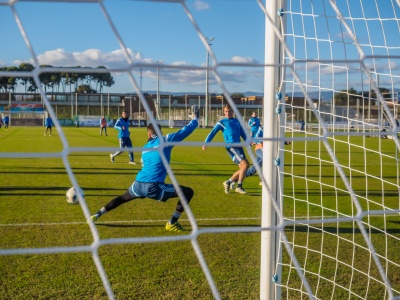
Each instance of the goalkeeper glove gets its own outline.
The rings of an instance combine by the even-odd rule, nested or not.
[[[192,105],[194,106],[191,106],[189,114],[189,116],[191,119],[195,119],[199,118],[199,109],[197,105]]]

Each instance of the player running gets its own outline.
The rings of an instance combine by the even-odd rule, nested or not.
[[[258,129],[253,138],[255,140],[250,144],[255,147],[255,153],[257,157],[256,164],[261,168],[262,168],[263,158],[263,126],[260,125]],[[255,165],[254,164],[246,171],[245,178],[246,178],[253,175],[257,172]],[[234,190],[235,183],[238,179],[238,176],[234,177],[233,175],[231,179],[230,189]],[[291,143],[290,141],[286,141],[285,140],[284,145],[290,145]],[[260,181],[260,185],[262,185],[262,181]]]
[[[195,104],[191,109],[191,122],[180,130],[174,133],[167,134],[166,136],[158,136],[152,123],[147,126],[148,142],[144,145],[142,154],[143,166],[133,183],[124,194],[113,199],[89,219],[96,221],[99,217],[123,204],[136,199],[150,198],[157,201],[166,202],[168,199],[178,197],[175,187],[171,184],[166,184],[165,180],[167,173],[166,169],[160,154],[157,148],[163,147],[163,152],[168,163],[170,163],[171,156],[171,152],[174,146],[170,145],[164,147],[162,143],[169,142],[180,142],[189,136],[198,126],[198,108]],[[169,231],[185,231],[185,229],[177,222],[184,210],[181,200],[179,200],[175,210],[170,219],[166,224],[165,228]],[[192,188],[184,186],[180,186],[188,204],[194,195]]]
[[[209,143],[214,138],[218,131],[222,131],[224,139],[227,144],[235,143],[241,143],[240,137],[244,140],[246,139],[245,133],[240,123],[237,119],[233,117],[233,111],[229,105],[225,105],[223,109],[226,118],[219,121],[208,135],[206,138],[205,143]],[[242,184],[244,180],[246,172],[249,166],[249,163],[245,155],[243,148],[239,146],[234,147],[227,145],[226,149],[233,162],[237,164],[240,169],[234,173],[229,180],[223,182],[224,189],[225,193],[229,193],[230,184],[233,182],[233,178],[238,178],[238,185],[234,192],[242,194],[248,193],[243,189]],[[202,149],[206,151],[207,146],[203,144]]]
[[[123,149],[124,147],[131,148],[132,148],[132,142],[130,138],[129,123],[129,116],[127,111],[123,111],[122,113],[122,117],[118,119],[114,126],[115,129],[119,130],[119,134],[118,135],[120,148]],[[114,163],[115,159],[115,157],[125,152],[121,150],[120,150],[113,153],[115,154],[110,154],[110,158],[112,163]],[[129,151],[129,160],[130,158],[129,164],[131,164],[135,165],[133,151]]]

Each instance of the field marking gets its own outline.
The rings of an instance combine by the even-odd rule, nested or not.
[[[15,227],[36,226],[45,226],[68,225],[76,225],[87,224],[87,222],[63,222],[59,223],[26,223],[4,224],[0,224],[0,227]],[[143,223],[162,223],[166,222],[166,218],[161,220],[142,220],[118,221],[96,222],[96,224],[110,224]],[[223,221],[228,220],[232,221],[239,220],[261,220],[261,218],[206,218],[204,219],[196,219],[196,221]],[[183,218],[179,220],[189,222],[189,219],[183,219]]]

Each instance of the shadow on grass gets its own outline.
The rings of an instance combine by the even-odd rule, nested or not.
[[[295,226],[289,226],[285,227],[285,231],[300,232],[308,232],[317,233],[326,232],[334,234],[361,234],[361,232],[359,228],[338,227],[326,226],[320,229],[313,227],[313,228],[305,226],[299,225]],[[366,231],[369,233],[374,234],[381,234],[384,232],[387,234],[400,234],[400,228],[395,228],[383,230],[378,230],[373,228],[369,229],[367,227]]]
[[[164,224],[153,224],[155,225],[147,224],[125,224],[107,223],[96,223],[96,226],[108,227],[121,228],[158,228],[163,227],[166,225]]]
[[[96,226],[108,227],[121,228],[158,228],[163,227],[166,225],[164,224],[158,224],[160,225],[154,224],[155,225],[147,224],[125,224],[105,223],[96,223]],[[260,227],[260,225],[254,224],[217,224],[219,225],[214,224],[210,225],[211,224],[199,224],[200,229],[210,228],[214,228],[235,227]],[[188,228],[191,226],[183,225],[184,228]]]

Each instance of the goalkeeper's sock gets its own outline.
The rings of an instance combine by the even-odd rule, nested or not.
[[[102,207],[96,214],[100,216],[106,213],[107,212],[105,208],[106,207]]]
[[[171,224],[173,224],[177,222],[181,215],[181,213],[178,213],[176,210],[172,215],[169,222]]]
[[[237,181],[239,182],[238,183],[237,188],[242,188],[242,182]]]

